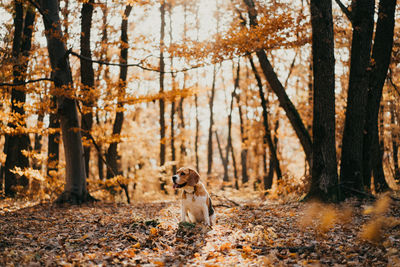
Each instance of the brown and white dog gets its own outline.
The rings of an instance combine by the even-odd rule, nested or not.
[[[215,222],[215,212],[212,205],[211,199],[204,185],[200,180],[199,174],[194,170],[189,168],[183,167],[178,170],[176,174],[172,176],[173,186],[174,189],[183,188],[182,196],[181,217],[182,222],[188,222],[195,223],[200,222],[205,224],[211,227]]]

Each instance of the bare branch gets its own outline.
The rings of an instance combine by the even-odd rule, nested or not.
[[[150,68],[142,65],[143,61],[143,60],[139,63],[123,64],[119,63],[115,63],[99,60],[90,59],[90,58],[81,55],[77,53],[72,51],[72,49],[69,49],[67,53],[75,56],[81,59],[95,63],[105,65],[111,66],[130,67],[137,67],[147,71],[149,71],[161,73],[161,72],[158,68]],[[182,70],[170,71],[163,71],[162,73],[173,74],[184,72],[198,68],[205,66],[201,64],[197,65],[195,65],[188,68],[180,69]]]
[[[54,80],[50,78],[40,78],[38,79],[30,80],[22,82],[14,83],[0,83],[0,86],[17,86],[26,85],[26,84],[38,82],[43,81],[49,81],[53,82]]]
[[[389,75],[387,77],[388,80],[399,96],[400,96],[400,90],[396,84],[394,82],[392,78],[392,70],[393,69],[389,68]]]
[[[349,20],[351,23],[352,21],[352,14],[350,10],[339,0],[335,0],[335,1],[338,5],[342,11],[346,16]]]

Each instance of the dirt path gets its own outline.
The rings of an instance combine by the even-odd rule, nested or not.
[[[386,225],[379,225],[381,238],[376,239],[376,244],[360,240],[360,231],[373,220],[373,214],[366,214],[365,207],[355,203],[351,208],[303,204],[297,203],[287,204],[247,202],[239,202],[239,207],[229,202],[217,204],[218,223],[211,230],[201,226],[183,225],[178,226],[179,208],[175,201],[132,205],[99,203],[88,206],[61,208],[43,204],[8,212],[3,212],[0,216],[0,265],[77,265],[131,265],[168,266],[175,265],[228,266],[296,265],[306,266],[311,264],[357,266],[399,266],[400,237],[399,206],[392,204],[384,219],[393,223]]]

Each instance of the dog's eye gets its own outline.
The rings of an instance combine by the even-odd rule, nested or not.
[[[179,175],[184,176],[184,172],[180,172],[182,173]]]

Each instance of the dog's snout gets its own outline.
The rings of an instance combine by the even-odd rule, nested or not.
[[[177,176],[175,174],[172,178],[173,182],[175,183],[177,179]]]

